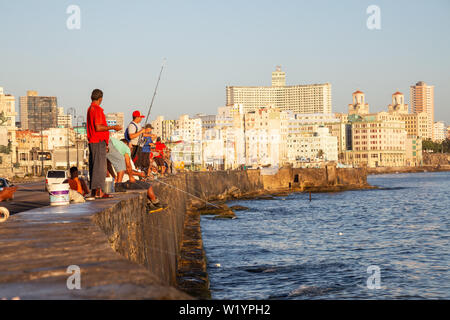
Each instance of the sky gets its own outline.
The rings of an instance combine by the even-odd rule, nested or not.
[[[364,91],[372,113],[387,110],[393,92],[400,90],[409,102],[409,87],[420,80],[435,86],[435,121],[443,121],[450,125],[450,0],[417,1],[409,0],[383,1],[379,0],[257,1],[203,1],[199,0],[167,1],[64,0],[16,1],[0,0],[0,87],[17,97],[26,95],[26,90],[35,90],[44,96],[57,96],[59,106],[77,109],[77,116],[85,114],[90,102],[90,93],[95,87],[104,90],[104,112],[124,112],[128,121],[134,109],[147,113],[163,58],[167,61],[151,116],[163,115],[168,119],[178,118],[180,114],[216,113],[218,107],[225,105],[225,89],[227,85],[244,86],[270,85],[272,72],[278,64],[286,71],[287,85],[331,82],[333,112],[346,112],[352,93],[357,89]],[[71,14],[65,13],[70,4],[80,7],[81,26],[79,30],[68,30],[66,23]],[[366,24],[370,15],[366,11],[371,4],[380,7],[381,30],[369,30]],[[19,110],[18,98],[15,109]]]

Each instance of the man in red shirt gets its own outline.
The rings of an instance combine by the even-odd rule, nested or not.
[[[89,163],[90,187],[92,194],[96,198],[110,198],[111,196],[102,191],[105,187],[105,182],[107,167],[107,162],[106,158],[107,148],[109,141],[109,130],[121,131],[122,127],[118,125],[114,126],[108,126],[106,122],[106,118],[103,110],[100,106],[103,98],[103,92],[98,89],[94,89],[91,95],[92,103],[87,112],[87,136],[89,144]]]

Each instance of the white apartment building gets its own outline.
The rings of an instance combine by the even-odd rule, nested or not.
[[[439,121],[434,123],[433,128],[434,134],[433,134],[435,143],[436,142],[441,142],[445,140],[446,138],[446,136],[447,130],[445,125],[444,122]]]
[[[294,113],[332,113],[332,96],[330,83],[321,84],[301,85],[286,86],[285,73],[281,71],[281,67],[277,67],[277,70],[272,73],[272,86],[226,86],[226,106],[243,105],[245,112],[254,111],[261,107],[267,107],[271,106],[279,108],[282,111],[291,111]]]
[[[182,162],[185,167],[190,166],[191,168],[199,166],[202,164],[202,123],[201,119],[189,118],[189,115],[182,115],[179,119],[175,121],[175,126],[170,139],[172,141],[182,140],[183,142],[175,145],[172,150],[172,158],[174,162]]]
[[[156,136],[162,137],[163,133],[163,126],[164,116],[158,116],[154,119],[156,120],[151,121],[151,124],[153,128],[152,133],[158,135]]]
[[[75,146],[75,131],[71,128],[51,128],[42,131],[42,134],[47,137],[48,141],[48,150],[54,150],[60,148],[67,148],[67,145],[71,146]]]
[[[172,134],[179,136],[182,140],[190,142],[195,141],[201,141],[202,137],[202,120],[198,118],[191,118],[187,115],[183,115],[176,121],[175,128],[175,132]]]
[[[202,143],[202,162],[204,167],[211,167],[215,169],[224,169],[223,165],[225,161],[225,139],[223,136],[225,130],[212,128],[205,131]]]
[[[289,133],[287,142],[288,150],[288,161],[294,164],[297,162],[309,162],[338,161],[338,138],[331,135],[328,128],[323,126],[319,126],[314,133]]]
[[[258,166],[263,165],[281,166],[287,161],[287,148],[286,144],[288,132],[288,113],[272,106],[267,108],[261,108],[256,111],[249,112],[244,114],[244,126],[245,160],[246,165]]]
[[[57,107],[57,127],[60,128],[72,127],[72,115],[64,113],[64,108],[62,107]]]
[[[289,134],[307,134],[311,135],[317,132],[318,128],[322,126],[328,128],[330,134],[336,137],[338,142],[338,152],[339,158],[343,158],[343,153],[346,149],[346,145],[345,122],[335,114],[289,114]]]

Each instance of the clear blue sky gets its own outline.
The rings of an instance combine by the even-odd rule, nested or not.
[[[372,111],[383,111],[391,101],[391,94],[397,90],[404,92],[409,102],[409,86],[420,80],[435,85],[435,119],[450,122],[450,0],[410,1],[351,0],[345,1],[233,1],[164,1],[62,0],[18,1],[0,0],[0,86],[17,97],[25,95],[26,90],[37,90],[41,95],[56,95],[60,106],[77,108],[79,114],[85,114],[92,88],[100,88],[105,92],[104,107],[107,112],[125,111],[127,118],[134,108],[146,110],[150,102],[162,59],[168,59],[152,114],[175,118],[181,114],[216,113],[217,107],[225,105],[225,85],[269,85],[271,72],[277,64],[287,72],[287,84],[301,84],[331,82],[333,91],[333,112],[345,112],[353,91],[359,89],[365,92]],[[66,27],[66,9],[71,3],[81,7],[81,30],[70,31]],[[366,8],[373,3],[381,8],[381,30],[373,31],[366,29]]]

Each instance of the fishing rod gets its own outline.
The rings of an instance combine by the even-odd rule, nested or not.
[[[167,61],[166,58],[164,58],[162,63],[158,79],[156,85],[151,102],[147,115],[144,125],[144,128],[147,123],[151,112],[151,111],[155,98],[160,81],[165,65],[166,61]]]
[[[154,91],[149,109],[146,117],[145,122],[143,127],[145,128],[146,124],[147,126],[148,121],[151,111],[157,92],[161,78],[164,68],[166,61],[167,61],[166,58],[164,58],[162,63],[158,78]],[[144,140],[142,133],[139,137],[137,146],[141,146],[143,144],[143,140]],[[135,153],[133,153],[132,158],[133,158],[133,160],[137,153],[137,148]]]

